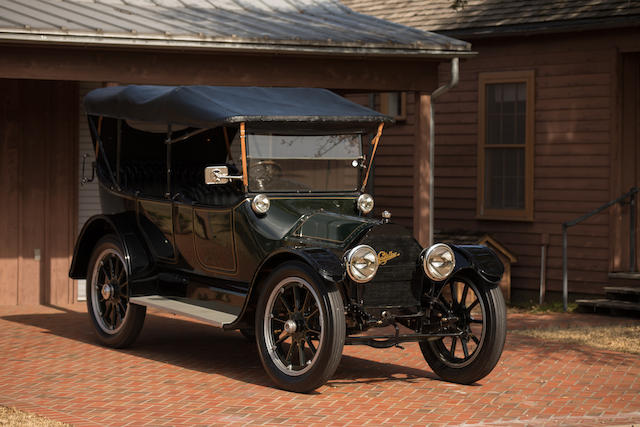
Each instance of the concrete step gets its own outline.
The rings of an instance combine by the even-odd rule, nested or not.
[[[640,280],[640,272],[612,272],[608,274],[608,277],[612,279],[625,279]]]
[[[640,315],[640,303],[636,302],[602,298],[600,299],[580,299],[575,301],[579,307],[592,309],[594,312],[600,310],[619,311],[623,311],[630,314]]]
[[[629,287],[611,286],[607,286],[605,287],[604,288],[605,292],[617,293],[626,294],[626,293],[631,294],[640,295],[640,287]]]
[[[237,319],[239,313],[231,313],[224,311],[219,306],[218,309],[196,305],[157,295],[150,295],[152,296],[136,297],[130,298],[130,302],[136,304],[155,308],[175,314],[181,315],[197,319],[218,327],[222,327],[233,322]]]
[[[604,287],[606,299],[617,300],[628,301],[640,303],[640,288],[632,287],[608,286]]]

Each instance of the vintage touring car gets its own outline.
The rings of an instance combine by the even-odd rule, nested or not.
[[[87,280],[87,309],[100,342],[118,348],[132,344],[141,330],[148,306],[191,317],[228,330],[239,330],[254,341],[266,372],[279,388],[305,393],[324,384],[336,371],[345,344],[388,348],[404,342],[418,342],[427,364],[443,379],[468,384],[483,378],[494,368],[502,352],[506,331],[504,299],[497,284],[504,268],[494,253],[486,247],[437,244],[423,249],[407,230],[393,223],[389,211],[372,218],[373,197],[365,192],[384,124],[392,119],[323,89],[189,86],[122,86],[97,89],[87,94],[84,103],[96,151],[95,172],[98,178],[103,213],[87,220],[77,241],[69,277]]]

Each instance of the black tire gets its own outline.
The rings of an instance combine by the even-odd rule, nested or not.
[[[252,328],[240,328],[239,331],[244,338],[249,342],[255,343],[256,341],[256,337],[255,330]]]
[[[444,331],[448,333],[462,333],[462,336],[442,338],[437,340],[421,342],[420,347],[425,359],[433,371],[445,380],[463,384],[471,384],[487,376],[495,367],[502,353],[506,336],[506,308],[502,294],[498,286],[487,287],[485,284],[481,284],[469,274],[458,274],[441,288],[436,296],[440,301],[431,312],[431,322],[439,321],[444,317],[456,316],[457,320],[454,325],[450,324]]]
[[[341,359],[346,330],[343,301],[335,285],[324,282],[309,266],[300,262],[288,262],[273,271],[263,284],[256,312],[256,339],[262,363],[268,375],[279,388],[302,393],[312,391],[325,383],[335,372]]]
[[[115,235],[106,235],[98,241],[92,253],[88,267],[86,288],[88,313],[97,336],[102,344],[110,347],[121,348],[127,347],[135,341],[143,326],[146,312],[146,307],[129,303],[128,271],[121,243]]]

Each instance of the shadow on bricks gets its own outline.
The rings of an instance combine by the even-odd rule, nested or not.
[[[257,351],[257,347],[237,333],[223,330],[200,323],[167,316],[148,313],[141,333],[134,345],[126,349],[110,349],[113,351],[144,358],[153,361],[170,364],[183,368],[204,373],[221,375],[233,379],[272,388],[272,384],[264,372]],[[342,384],[389,382],[400,382],[413,383],[420,379],[441,380],[429,370],[424,370],[389,362],[379,362],[351,355],[343,355],[340,366],[329,385],[338,387]],[[65,313],[45,314],[11,315],[0,317],[1,319],[42,329],[47,333],[97,346],[102,348],[94,334],[88,314],[55,307]]]

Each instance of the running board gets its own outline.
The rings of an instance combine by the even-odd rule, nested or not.
[[[150,295],[152,296],[134,297],[130,298],[130,302],[134,304],[151,307],[175,314],[181,315],[203,321],[217,327],[223,327],[234,322],[238,316],[234,314],[216,310],[214,309],[170,299],[157,295]]]

